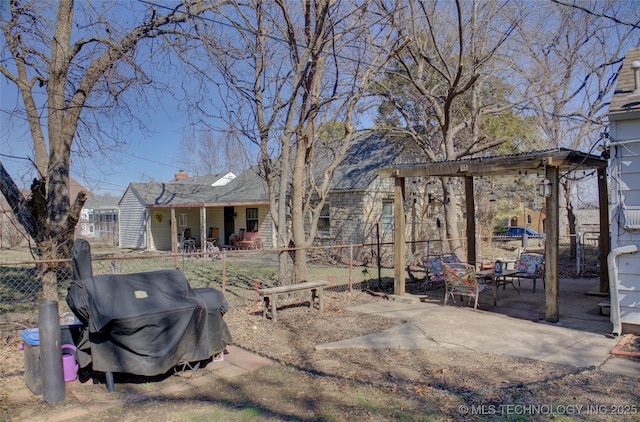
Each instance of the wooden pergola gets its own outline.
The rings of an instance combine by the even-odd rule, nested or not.
[[[480,176],[484,177],[510,175],[527,172],[544,174],[551,185],[551,194],[546,201],[545,271],[546,287],[546,321],[557,322],[559,318],[558,294],[559,290],[559,175],[570,171],[596,169],[598,178],[600,240],[600,293],[608,292],[608,275],[607,258],[610,248],[609,225],[608,217],[607,160],[599,156],[578,151],[561,148],[556,149],[504,156],[496,156],[464,159],[451,161],[398,165],[377,171],[383,176],[393,177],[395,181],[394,188],[395,254],[394,258],[395,268],[394,295],[405,295],[406,244],[405,239],[405,211],[403,207],[405,196],[405,177],[464,177],[465,189],[467,253],[467,262],[476,263],[476,242],[474,178]]]

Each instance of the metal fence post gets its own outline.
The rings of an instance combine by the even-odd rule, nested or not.
[[[348,289],[349,293],[352,293],[352,283],[353,279],[352,275],[353,271],[353,244],[350,245],[350,250],[349,269],[349,274]]]
[[[583,273],[581,260],[582,252],[583,245],[581,241],[581,235],[580,233],[576,233],[576,273],[581,277]]]
[[[222,265],[222,272],[221,289],[224,295],[226,292],[226,267],[227,261],[226,248],[223,252]]]

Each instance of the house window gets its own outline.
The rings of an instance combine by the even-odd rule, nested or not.
[[[394,226],[394,221],[393,212],[394,204],[393,200],[383,200],[382,204],[381,223],[381,228],[383,232],[392,231]]]
[[[179,214],[179,224],[178,222],[179,227],[187,227],[187,215],[186,213],[183,213]]]
[[[318,221],[317,226],[317,230],[318,234],[325,235],[330,235],[330,205],[327,203],[325,203],[322,208]]]
[[[246,223],[247,231],[250,232],[257,232],[259,227],[258,220],[258,209],[256,208],[247,208],[246,211]]]

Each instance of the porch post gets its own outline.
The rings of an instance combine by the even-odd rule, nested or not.
[[[546,228],[545,251],[545,279],[546,287],[545,291],[546,301],[546,320],[550,322],[557,322],[559,319],[559,305],[558,301],[559,293],[559,200],[559,189],[558,185],[559,181],[559,169],[556,167],[547,166],[546,171],[546,178],[552,182],[551,196],[546,198],[546,218],[547,224]]]
[[[600,254],[599,258],[600,266],[600,280],[599,291],[602,293],[609,293],[609,279],[608,262],[607,258],[611,247],[611,243],[609,231],[608,194],[606,168],[597,168],[598,182],[599,204],[599,223],[600,231],[599,238]]]
[[[405,294],[405,258],[406,253],[405,232],[404,198],[405,190],[405,178],[396,176],[394,179],[394,243],[394,294],[400,296]]]
[[[207,207],[203,206],[200,209],[200,243],[201,247],[200,248],[201,252],[207,251],[206,250],[206,238],[207,234],[206,229],[206,208]]]
[[[473,176],[465,176],[465,193],[466,215],[466,227],[467,249],[467,263],[476,266],[477,262],[476,251],[476,235],[475,212],[474,181]]]
[[[170,212],[171,234],[171,251],[174,256],[174,260],[175,268],[179,268],[179,262],[177,252],[178,254],[178,238],[176,216],[174,207],[170,207]]]

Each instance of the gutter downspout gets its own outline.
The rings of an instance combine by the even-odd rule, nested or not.
[[[616,248],[611,251],[608,256],[609,277],[610,305],[610,321],[612,322],[613,328],[612,334],[616,336],[621,334],[620,308],[618,298],[618,291],[617,287],[618,281],[616,259],[619,255],[626,254],[630,254],[638,252],[638,245],[628,245]]]

